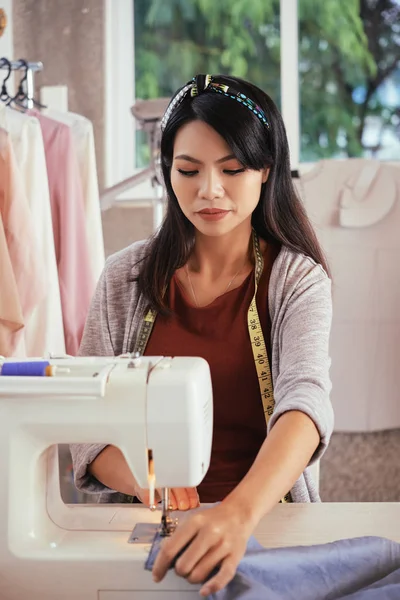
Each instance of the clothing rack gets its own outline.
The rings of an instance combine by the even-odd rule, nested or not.
[[[9,69],[11,65],[11,71],[25,70],[25,79],[27,99],[27,108],[33,108],[34,88],[34,73],[38,72],[43,70],[43,62],[26,62],[22,60],[18,60],[6,62],[1,63],[2,58],[0,60],[0,68],[4,70]]]

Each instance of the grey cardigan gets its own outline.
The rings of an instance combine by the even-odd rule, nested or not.
[[[269,308],[272,326],[271,331],[272,358],[271,367],[274,386],[275,409],[268,425],[268,433],[280,415],[293,409],[306,413],[316,423],[320,436],[320,444],[311,462],[320,458],[327,447],[333,428],[333,412],[329,397],[331,386],[329,375],[330,360],[328,348],[332,314],[331,283],[323,268],[309,258],[282,247],[272,269],[269,286]],[[140,269],[140,260],[144,256],[146,241],[137,242],[108,258],[93,299],[85,327],[80,352],[81,356],[111,356],[132,351],[146,303],[145,298],[138,293],[137,283],[133,281]],[[99,502],[123,502],[125,496],[106,487],[88,473],[87,467],[107,444],[74,444],[70,447],[73,460],[75,483],[78,488],[87,493],[100,493]],[[307,468],[291,490],[293,502],[317,502],[320,498]]]

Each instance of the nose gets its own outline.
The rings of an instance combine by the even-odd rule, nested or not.
[[[203,173],[200,180],[199,197],[206,200],[213,200],[216,198],[221,198],[224,194],[224,190],[220,179],[219,174],[212,169],[209,169]]]

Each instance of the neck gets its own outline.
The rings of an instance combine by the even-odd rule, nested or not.
[[[248,251],[251,246],[251,225],[239,227],[233,231],[225,235],[217,236],[206,236],[197,231],[196,233],[194,250],[189,261],[189,268],[194,271],[211,279],[216,279],[224,275],[230,275],[246,265],[251,263],[251,252]]]

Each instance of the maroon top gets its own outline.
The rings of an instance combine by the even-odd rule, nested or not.
[[[210,468],[198,489],[201,502],[220,502],[245,476],[255,459],[265,438],[266,427],[256,370],[247,325],[247,312],[254,293],[254,269],[240,286],[221,295],[208,305],[200,308],[195,307],[179,282],[178,278],[174,275],[169,288],[169,305],[174,312],[172,317],[158,316],[144,355],[187,356],[196,356],[204,358],[210,366],[213,390],[214,416],[213,442]],[[257,306],[269,357],[270,357],[270,332],[271,326],[268,308],[268,284],[273,263],[280,249],[269,245],[264,252],[264,268],[257,294]]]

